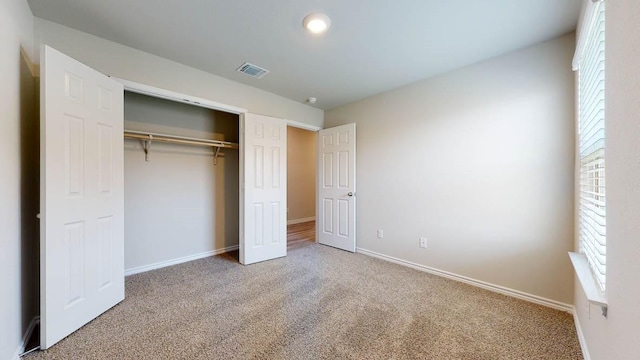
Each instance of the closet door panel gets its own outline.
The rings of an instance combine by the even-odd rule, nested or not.
[[[244,265],[286,256],[286,124],[285,120],[259,115],[245,113],[241,119],[240,164],[241,197],[240,202],[241,206],[240,213],[241,223],[240,246],[240,262]]]
[[[123,85],[50,47],[43,46],[41,53],[41,202],[40,206],[41,310],[41,349],[47,349],[124,299],[124,187],[123,164]]]

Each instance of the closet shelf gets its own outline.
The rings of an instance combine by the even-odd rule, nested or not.
[[[217,164],[217,159],[219,155],[220,149],[226,148],[231,149],[239,149],[239,145],[235,143],[217,140],[203,139],[156,133],[144,132],[129,130],[124,130],[124,138],[143,140],[143,149],[145,153],[145,160],[150,162],[149,155],[151,142],[155,141],[187,145],[200,146],[204,146],[216,148],[214,155],[214,164]]]

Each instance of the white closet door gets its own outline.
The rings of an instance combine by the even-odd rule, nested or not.
[[[245,265],[285,256],[287,248],[286,231],[287,185],[286,155],[287,151],[287,126],[284,120],[260,115],[245,113],[241,118],[240,161],[240,185],[241,189],[240,210],[240,262]]]
[[[124,243],[123,128],[123,86],[115,81],[49,47],[43,46],[41,53],[41,294],[41,349],[48,348],[124,299]]]
[[[319,243],[352,252],[356,250],[356,163],[356,128],[354,123],[321,130],[318,137],[318,188],[317,211],[317,237]]]

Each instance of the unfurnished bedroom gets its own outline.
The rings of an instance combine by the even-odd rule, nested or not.
[[[4,0],[0,6],[1,109],[0,264],[0,360],[71,359],[640,359],[639,262],[640,169],[638,165],[640,97],[640,5],[636,0],[338,1]]]

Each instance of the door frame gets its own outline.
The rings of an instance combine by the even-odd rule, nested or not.
[[[249,113],[249,110],[242,108],[210,100],[144,84],[129,80],[107,75],[114,80],[120,82],[123,86],[125,91],[127,91],[149,96],[205,108],[221,111],[238,115]],[[293,120],[282,118],[286,123],[286,125],[310,131],[319,132],[323,127],[313,125]],[[318,184],[316,181],[316,192],[315,190],[316,203],[318,200]],[[243,222],[241,218],[238,226],[242,227]],[[318,154],[316,152],[316,164]],[[261,115],[267,115],[265,114],[255,113]],[[316,219],[317,217],[317,208],[316,210]],[[316,236],[316,244],[317,242],[317,234]]]
[[[316,223],[315,239],[314,242],[318,244],[318,231],[317,224],[318,214],[317,205],[319,198],[319,183],[317,179],[318,167],[318,150],[317,152],[319,138],[318,134],[320,130],[323,130],[323,128],[318,126],[308,124],[296,121],[290,120],[285,119],[287,123],[287,127],[292,127],[314,132],[316,133],[316,143],[313,145],[316,150],[315,159],[314,159],[316,166],[316,173],[315,180],[316,182],[314,191],[314,195],[316,203],[314,207],[314,216]],[[289,171],[289,167],[287,167],[287,172]],[[289,186],[289,184],[286,185]],[[288,216],[288,210],[287,213]]]
[[[124,90],[154,97],[201,107],[239,115],[250,112],[249,110],[242,108],[214,101],[185,94],[136,82],[112,76],[109,77],[123,84]],[[293,120],[282,118],[290,126],[311,131],[318,131],[323,129],[323,127],[313,125]],[[253,112],[254,114],[272,116],[267,114],[262,114]]]
[[[201,98],[168,90],[116,77],[110,76],[113,79],[119,82],[124,86],[124,90],[157,98],[159,98],[201,107],[235,114],[239,115],[248,112],[248,110],[241,108]]]

